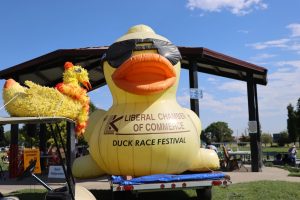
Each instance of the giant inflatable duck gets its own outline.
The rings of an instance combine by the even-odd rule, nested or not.
[[[64,66],[63,82],[57,84],[55,88],[52,88],[39,85],[31,81],[25,81],[26,87],[20,85],[19,83],[12,79],[6,80],[3,90],[3,99],[8,113],[12,116],[24,117],[61,116],[76,120],[76,133],[80,134],[84,133],[89,112],[89,105],[90,101],[86,91],[92,88],[91,87],[88,76],[87,70],[80,66],[73,65],[71,62],[66,62]],[[81,83],[85,88],[87,89],[82,88]]]
[[[76,159],[73,165],[73,174],[79,178],[94,177],[103,174],[126,175],[137,176],[166,173],[171,174],[181,173],[188,170],[195,171],[208,171],[220,168],[217,154],[212,150],[200,148],[200,140],[201,124],[197,115],[193,112],[180,106],[176,100],[176,92],[180,75],[181,66],[180,62],[181,56],[177,48],[170,41],[154,32],[150,27],[143,25],[138,25],[129,29],[127,33],[110,46],[105,55],[103,66],[105,78],[113,97],[113,104],[107,112],[99,111],[91,114],[85,137],[90,147],[90,155]]]

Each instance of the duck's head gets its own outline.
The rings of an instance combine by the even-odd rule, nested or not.
[[[174,93],[176,93],[176,87],[178,83],[180,68],[180,64],[181,56],[178,48],[165,38],[155,33],[150,27],[143,25],[138,25],[130,28],[128,32],[111,45],[107,51],[105,57],[103,58],[104,62],[103,67],[106,80],[113,94],[114,93],[126,92],[135,95],[149,96],[150,95],[159,95],[174,87]]]
[[[74,65],[70,62],[66,62],[64,66],[65,70],[63,74],[63,79],[64,83],[78,84],[80,83],[88,90],[92,89],[92,87],[89,81],[88,73],[87,70],[82,67],[78,65]]]

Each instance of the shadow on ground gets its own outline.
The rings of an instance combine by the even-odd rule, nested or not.
[[[183,191],[168,191],[162,192],[140,193],[137,197],[135,193],[128,192],[124,192],[114,193],[114,197],[111,191],[105,190],[91,190],[96,199],[107,200],[111,200],[113,196],[115,200],[133,200],[137,199],[142,200],[151,200],[155,199],[174,200],[194,200],[197,198],[195,197],[189,197],[189,195]],[[41,199],[41,200],[45,199],[46,192],[45,192],[41,190],[36,190],[34,191],[21,191],[9,193],[9,194],[5,196],[15,196],[22,200],[36,200]]]

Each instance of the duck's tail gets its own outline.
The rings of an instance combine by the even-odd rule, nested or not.
[[[5,104],[6,104],[11,101],[15,98],[20,94],[22,94],[26,93],[26,88],[23,87],[17,82],[13,79],[7,79],[5,83],[3,89],[3,99]]]
[[[4,85],[4,89],[8,89],[12,87],[13,87],[13,84],[14,86],[17,82],[13,79],[10,79],[6,80],[6,81]]]

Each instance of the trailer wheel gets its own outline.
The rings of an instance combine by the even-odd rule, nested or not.
[[[196,189],[197,197],[197,199],[202,200],[212,200],[212,190],[211,192],[212,187],[207,187],[200,189]]]
[[[116,200],[123,200],[132,199],[132,192],[130,191],[118,191],[113,193],[113,198],[111,199]]]

